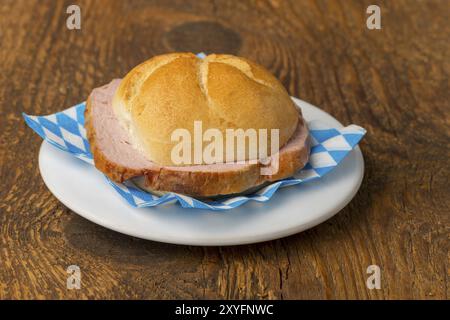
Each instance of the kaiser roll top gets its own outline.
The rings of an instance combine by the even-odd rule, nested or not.
[[[270,129],[279,129],[279,148],[283,146],[293,134],[298,124],[299,113],[282,84],[264,68],[248,60],[230,55],[219,55],[213,54],[201,59],[190,53],[173,53],[155,57],[137,66],[126,75],[115,94],[113,102],[113,108],[122,125],[128,130],[132,143],[150,160],[160,165],[180,165],[174,163],[171,156],[173,148],[179,143],[170,139],[175,129],[187,129],[194,140],[194,121],[201,121],[203,133],[210,128],[218,129],[226,138],[226,129],[268,129],[268,150],[270,155]]]

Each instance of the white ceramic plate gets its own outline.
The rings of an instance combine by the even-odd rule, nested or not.
[[[41,147],[39,157],[40,172],[47,187],[63,204],[86,219],[115,231],[145,239],[170,243],[190,245],[233,245],[253,243],[280,238],[308,229],[330,218],[343,208],[355,195],[362,181],[364,170],[364,164],[362,154],[359,148],[354,149],[337,168],[323,178],[308,183],[287,187],[278,191],[269,202],[263,203],[250,202],[232,210],[215,212],[207,210],[185,209],[176,204],[171,204],[149,208],[135,208],[126,203],[107,182],[104,176],[92,166],[44,142]],[[342,126],[336,119],[318,108],[298,99],[293,100],[300,106],[307,121],[318,119],[336,127]]]

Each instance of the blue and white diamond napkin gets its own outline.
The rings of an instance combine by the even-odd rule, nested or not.
[[[165,204],[169,202],[178,202],[183,208],[194,208],[216,210],[225,210],[235,208],[249,201],[267,202],[279,188],[298,184],[320,178],[338,166],[339,164],[359,142],[366,133],[365,129],[355,125],[351,125],[340,129],[332,128],[318,121],[308,122],[312,144],[309,163],[293,177],[275,182],[252,194],[243,196],[236,196],[214,201],[203,201],[189,196],[173,193],[168,193],[162,196],[157,196],[143,191],[130,182],[116,183],[105,177],[109,184],[131,205],[135,207],[150,207]],[[47,116],[34,116],[23,114],[26,123],[47,142],[62,150],[70,153],[74,156],[92,165],[94,164],[93,157],[91,153],[84,126],[84,118],[85,102],[63,111]]]

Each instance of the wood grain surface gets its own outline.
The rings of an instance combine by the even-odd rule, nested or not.
[[[448,0],[336,1],[171,1],[105,1],[0,0],[0,171],[2,183],[0,191],[0,299],[93,298],[151,299],[155,298],[346,299],[447,299],[449,295],[450,173],[450,136],[449,101],[450,45],[449,4]],[[65,207],[47,190],[39,174],[37,157],[41,139],[25,125],[20,113],[43,114],[55,112],[84,100],[92,89],[124,75],[130,68],[154,55],[178,50],[233,53],[259,62],[272,71],[293,95],[320,107],[346,124],[355,123],[367,128],[368,133],[362,145],[366,167],[365,177],[360,191],[350,204],[332,219],[306,232],[279,240],[254,245],[204,248],[172,245],[140,240],[111,231],[87,221]],[[81,290],[68,290],[66,268],[72,264],[79,265],[83,274]],[[368,30],[366,9],[371,3],[381,6],[382,30]],[[71,4],[79,4],[82,12],[81,30],[68,30],[66,8]],[[366,269],[371,263],[381,266],[381,290],[368,290]]]

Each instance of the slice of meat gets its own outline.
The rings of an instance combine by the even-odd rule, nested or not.
[[[121,182],[133,178],[143,176],[146,189],[158,191],[169,191],[193,196],[204,197],[239,193],[264,183],[279,180],[291,176],[308,162],[310,148],[307,127],[300,113],[298,126],[292,137],[279,151],[279,169],[274,175],[261,175],[262,163],[247,163],[243,164],[229,163],[206,165],[182,166],[160,166],[150,161],[131,144],[127,131],[122,127],[115,115],[112,106],[112,99],[121,79],[116,79],[107,85],[94,89],[87,101],[85,113],[85,126],[96,168],[105,174],[114,181]]]

